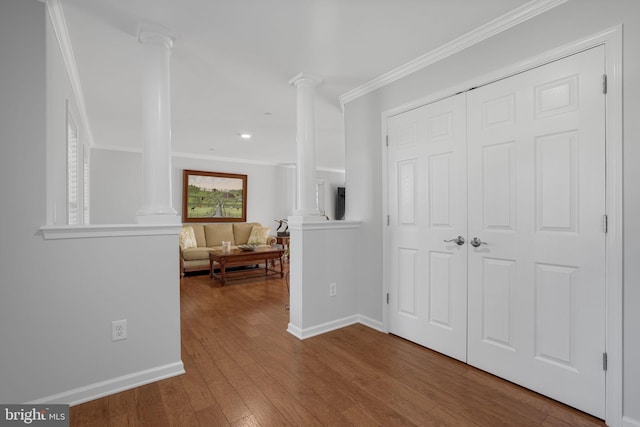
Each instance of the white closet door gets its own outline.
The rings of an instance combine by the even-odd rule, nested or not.
[[[602,224],[605,211],[605,101],[601,83],[604,70],[604,47],[598,47],[472,91],[468,93],[468,128],[469,238],[478,237],[483,243],[477,248],[469,246],[468,363],[602,418],[605,414],[605,374],[602,360],[605,349],[605,237]]]
[[[467,318],[466,271],[467,261],[466,244],[459,245],[452,241],[459,235],[466,239],[466,137],[465,96],[459,95],[390,118],[388,122],[389,230],[389,246],[387,256],[390,260],[389,309],[389,324],[390,332],[460,360],[466,361]]]

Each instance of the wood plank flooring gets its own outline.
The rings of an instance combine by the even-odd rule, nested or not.
[[[181,282],[182,354],[186,374],[72,407],[70,413],[72,426],[352,426],[605,426],[602,421],[510,383],[397,337],[381,333],[361,325],[356,325],[302,341],[285,332],[290,314],[285,309],[288,298],[285,282],[278,278],[235,280],[222,287],[208,279],[208,275],[186,276]]]

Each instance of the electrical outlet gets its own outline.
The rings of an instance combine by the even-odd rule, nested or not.
[[[127,339],[127,319],[122,319],[124,320],[112,321],[112,341],[117,341]]]
[[[336,296],[337,292],[337,284],[335,283],[330,283],[329,286],[329,293],[330,297]]]

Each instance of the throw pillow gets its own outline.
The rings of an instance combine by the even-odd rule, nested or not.
[[[251,233],[247,242],[247,244],[252,245],[266,245],[270,230],[270,227],[265,227],[253,226]]]
[[[190,248],[194,248],[198,246],[197,245],[194,230],[191,226],[186,226],[182,228],[179,238],[179,243],[182,250]]]

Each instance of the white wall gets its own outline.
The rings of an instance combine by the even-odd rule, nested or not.
[[[173,196],[174,206],[181,215],[182,203],[182,170],[187,169],[228,173],[247,174],[247,222],[259,222],[264,226],[270,226],[274,235],[277,225],[274,220],[284,218],[292,213],[290,201],[293,196],[288,181],[290,177],[290,171],[285,167],[266,165],[231,162],[215,160],[207,160],[178,157],[174,157],[172,162],[173,172]]]
[[[337,172],[318,170],[315,175],[319,180],[323,180],[325,184],[325,212],[330,220],[335,220],[335,202],[337,190],[337,187],[345,187],[345,176],[344,172]]]
[[[640,114],[640,57],[637,53],[640,49],[640,3],[634,0],[583,0],[568,2],[548,12],[455,55],[347,104],[345,110],[346,138],[347,218],[363,220],[360,236],[361,248],[359,263],[359,313],[379,320],[383,320],[382,289],[382,175],[381,112],[388,110],[505,67],[620,24],[624,25],[624,64],[623,68],[624,106],[624,277],[624,405],[625,425],[640,425],[640,314],[640,262],[640,246],[636,242],[640,240],[640,171],[636,166],[640,161],[640,122],[636,119]]]
[[[173,156],[172,161],[172,198],[173,208],[182,216],[182,173],[183,169],[242,174],[247,174],[247,222],[259,222],[275,231],[275,219],[285,218],[292,214],[294,191],[290,181],[293,177],[291,169],[284,167],[182,157]],[[94,148],[92,152],[91,178],[92,192],[91,204],[92,216],[92,223],[130,223],[135,221],[136,212],[140,209],[142,201],[142,154]]]
[[[48,105],[65,105],[65,83],[46,77],[47,65],[47,45],[45,5],[37,0],[3,0],[0,4],[0,57],[3,63],[0,78],[0,196],[6,201],[0,226],[0,401],[17,403],[39,400],[71,403],[182,371],[180,356],[178,254],[177,249],[177,228],[174,234],[53,240],[45,240],[39,230],[47,221],[47,179],[50,175],[46,168],[54,164],[56,171],[64,170],[63,157],[55,155],[51,164],[47,160],[47,148],[61,148],[47,142],[64,140],[60,126],[47,126]],[[129,321],[129,340],[111,343],[111,321],[124,318]]]
[[[135,222],[137,212],[142,206],[142,154],[129,152],[111,150],[91,149],[91,168],[90,172],[91,192],[90,208],[91,212],[91,224],[129,224]]]
[[[295,212],[295,168],[281,166],[246,163],[180,156],[172,156],[172,203],[178,214],[182,215],[182,173],[183,169],[242,174],[246,174],[248,183],[247,220],[261,223],[272,228],[273,234],[277,225],[274,220],[286,218]],[[142,157],[140,153],[102,149],[94,147],[91,156],[91,182],[92,196],[91,200],[92,222],[96,224],[117,223],[132,223],[142,202]],[[317,177],[324,180],[326,192],[325,205],[329,216],[333,217],[334,202],[336,187],[344,185],[344,172],[317,171]]]
[[[351,255],[358,249],[357,232],[359,224],[342,221],[323,221],[318,223],[294,221],[297,217],[289,217],[289,224],[291,232],[290,301],[290,315],[289,332],[300,338],[306,338],[360,321],[357,311],[357,273],[353,266]],[[329,288],[330,283],[336,283],[336,296],[330,296]]]

